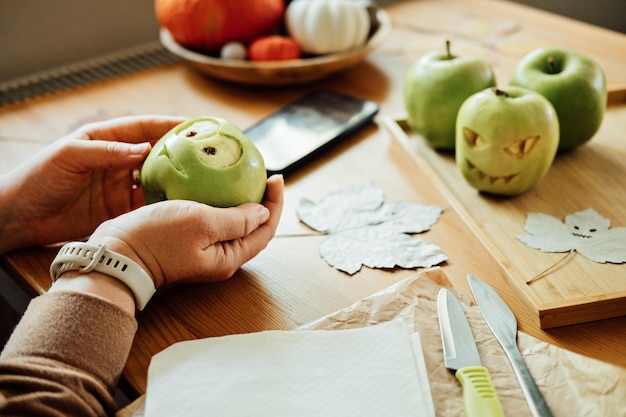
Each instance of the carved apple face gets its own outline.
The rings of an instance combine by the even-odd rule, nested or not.
[[[141,173],[141,182],[144,199],[147,203],[168,199],[182,199],[196,201],[219,207],[229,207],[248,202],[260,202],[264,195],[267,176],[263,159],[257,148],[236,125],[229,121],[215,117],[202,117],[181,123],[161,138],[155,145],[144,163]]]
[[[464,102],[459,111],[456,128],[456,162],[467,182],[473,187],[481,191],[494,194],[512,196],[522,194],[538,183],[548,171],[554,159],[558,147],[559,133],[558,119],[552,105],[542,96],[529,90],[517,87],[506,87],[499,89],[487,89],[473,95]]]

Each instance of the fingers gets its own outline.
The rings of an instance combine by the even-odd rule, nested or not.
[[[186,119],[181,117],[163,116],[129,116],[112,119],[107,121],[88,124],[67,136],[61,151],[70,167],[80,172],[92,169],[124,169],[139,166],[147,156],[151,148],[150,141],[157,140]]]
[[[209,207],[210,210],[217,210],[213,213],[216,220],[210,222],[210,226],[217,229],[219,226],[219,231],[215,236],[216,242],[223,241],[227,241],[242,238],[250,234],[269,219],[270,213],[268,209],[262,205],[251,203],[246,203],[237,207],[220,209],[218,208]]]
[[[87,124],[69,136],[80,139],[130,142],[135,143],[153,141],[161,137],[170,130],[187,119],[182,117],[172,116],[151,115],[129,116],[116,118],[106,121]]]
[[[139,166],[147,156],[151,149],[151,145],[147,142],[134,144],[96,140],[68,140],[65,146],[59,151],[63,153],[63,161],[71,171],[80,172],[95,170],[122,169],[127,169]]]
[[[216,241],[225,242],[243,238],[248,238],[249,235],[254,234],[259,235],[254,237],[264,246],[271,238],[278,224],[283,204],[283,181],[281,176],[276,176],[268,180],[265,197],[262,205],[253,203],[247,203],[236,207],[221,209],[210,208],[211,212],[216,218],[208,224],[214,228],[219,225],[220,231],[215,235]],[[263,229],[259,230],[263,225]]]
[[[204,205],[203,226],[194,230],[202,229],[205,237],[209,237],[211,244],[198,249],[195,265],[199,268],[184,277],[170,275],[166,277],[166,282],[192,282],[222,280],[230,277],[245,263],[254,257],[266,247],[274,235],[279,222],[282,211],[284,182],[282,176],[275,176],[268,180],[266,194],[263,205],[253,204],[244,204],[234,208],[218,209]],[[179,266],[175,271],[179,273],[183,270]]]
[[[271,228],[276,229],[282,212],[284,201],[284,179],[282,175],[274,175],[268,179],[266,191],[263,203],[270,211],[271,215],[266,225]]]
[[[221,245],[224,253],[228,254],[230,264],[235,266],[234,271],[244,263],[251,259],[266,247],[275,234],[280,218],[282,212],[284,183],[282,176],[274,176],[268,180],[265,198],[263,203],[269,212],[269,216],[266,221],[261,224],[250,233],[242,236],[236,239],[224,240]],[[238,209],[243,208],[241,205]]]

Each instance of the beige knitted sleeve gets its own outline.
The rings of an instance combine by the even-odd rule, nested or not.
[[[136,319],[110,303],[92,296],[67,291],[57,291],[37,297],[31,303],[0,356],[0,415],[56,415],[79,415],[83,416],[112,415],[117,407],[112,397],[130,350],[137,327]]]

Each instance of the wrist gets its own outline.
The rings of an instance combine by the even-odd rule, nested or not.
[[[53,283],[62,275],[69,271],[77,271],[82,274],[86,274],[95,271],[121,281],[134,295],[136,305],[139,310],[143,309],[156,290],[152,279],[143,266],[126,256],[108,249],[104,244],[96,245],[91,243],[71,242],[62,247],[50,267],[50,273]]]
[[[62,291],[68,291],[91,295],[117,306],[130,315],[134,315],[136,308],[134,295],[128,286],[116,278],[107,275],[96,271],[92,271],[87,273],[83,273],[76,271],[70,271],[65,273],[56,280],[50,288],[49,292]]]
[[[114,237],[108,234],[100,233],[100,228],[96,230],[89,239],[87,243],[94,245],[106,245],[108,249],[131,259],[139,265],[151,278],[156,289],[160,288],[164,283],[164,279],[162,275],[162,271],[158,263],[151,255],[150,251],[145,249],[137,251],[133,248],[141,249],[141,243],[135,241],[132,245],[129,243],[130,239],[125,239]]]

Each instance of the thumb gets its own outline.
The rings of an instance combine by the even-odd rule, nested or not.
[[[135,143],[130,143],[111,141],[89,140],[76,140],[72,146],[68,147],[68,152],[73,153],[70,158],[84,169],[93,170],[118,169],[132,168],[140,164],[147,156],[151,149],[151,145],[149,142]]]

